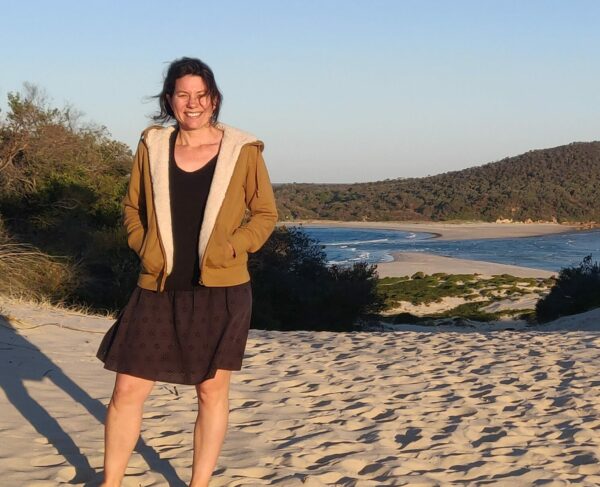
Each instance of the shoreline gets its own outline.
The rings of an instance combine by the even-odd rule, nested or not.
[[[441,256],[434,254],[422,252],[412,252],[396,251],[391,253],[395,261],[376,264],[379,278],[411,276],[419,271],[429,275],[437,273],[454,274],[479,274],[483,277],[491,277],[495,275],[507,274],[517,277],[549,278],[559,273],[540,269],[492,262]]]
[[[330,220],[308,220],[284,221],[278,222],[277,225],[294,226],[306,225],[315,226],[394,230],[433,234],[432,238],[443,240],[467,240],[488,239],[519,238],[567,233],[592,229],[588,225],[584,224],[534,223],[498,223],[476,222],[443,223],[431,222],[392,222],[388,221],[374,222]]]

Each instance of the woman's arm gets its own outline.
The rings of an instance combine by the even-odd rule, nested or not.
[[[127,192],[122,201],[123,217],[123,223],[127,232],[127,236],[128,246],[136,252],[139,256],[143,241],[145,232],[147,228],[146,215],[145,195],[143,187],[143,160],[147,153],[146,145],[140,139],[133,161]]]
[[[229,242],[235,251],[236,255],[241,251],[256,252],[264,245],[273,231],[278,218],[276,203],[270,179],[262,153],[262,143],[261,146],[251,145],[246,149],[250,151],[246,184],[246,205],[250,210],[251,216],[249,221],[235,230]]]

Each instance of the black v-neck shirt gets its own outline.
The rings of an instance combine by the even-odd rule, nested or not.
[[[198,249],[199,235],[204,215],[207,200],[218,157],[218,153],[204,166],[194,171],[189,172],[183,170],[176,165],[174,154],[176,136],[178,131],[174,130],[170,140],[169,159],[169,176],[172,226],[174,247],[174,261],[172,271],[168,276],[165,285],[165,290],[192,290],[198,283],[200,277]]]

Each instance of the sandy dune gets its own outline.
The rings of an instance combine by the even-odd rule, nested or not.
[[[212,486],[427,486],[468,485],[523,486],[600,485],[600,348],[600,313],[596,311],[573,318],[566,318],[553,325],[558,331],[451,332],[438,330],[379,333],[281,332],[251,331],[243,370],[232,374],[230,427]],[[114,375],[102,369],[94,354],[103,332],[110,326],[112,319],[88,317],[6,301],[1,304],[17,331],[5,323],[0,329],[2,350],[2,382],[0,464],[3,486],[95,485],[102,458],[102,422]],[[189,477],[192,431],[196,406],[193,388],[158,383],[147,403],[142,438],[129,466],[126,486],[184,486]]]

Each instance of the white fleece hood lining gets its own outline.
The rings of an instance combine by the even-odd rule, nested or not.
[[[169,145],[171,133],[175,130],[175,126],[159,127],[149,130],[146,135],[145,140],[148,150],[153,195],[159,233],[165,252],[167,275],[172,272],[174,257],[174,248],[170,201],[169,170]],[[258,140],[255,136],[225,124],[217,123],[216,127],[224,132],[218,157],[207,200],[199,237],[198,254],[201,262],[223,201],[237,162],[242,146]]]

